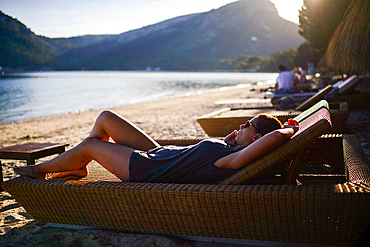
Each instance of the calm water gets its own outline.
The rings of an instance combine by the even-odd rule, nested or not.
[[[234,73],[212,72],[153,72],[91,71],[80,71],[76,72],[40,72],[16,74],[16,77],[0,78],[0,124],[27,119],[95,109],[99,109],[167,98],[194,94],[216,90],[227,87],[243,86],[247,87],[258,82],[263,83],[270,83],[276,79],[277,73]]]

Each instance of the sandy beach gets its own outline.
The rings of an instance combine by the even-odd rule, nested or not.
[[[137,234],[130,234],[122,232],[84,229],[70,229],[54,228],[37,222],[6,192],[0,192],[0,246],[7,246],[135,246],[221,246],[219,243],[187,241],[155,235]],[[267,85],[260,87],[240,88],[176,98],[119,107],[110,109],[122,115],[136,124],[155,139],[168,138],[207,137],[207,136],[195,120],[200,116],[225,107],[225,105],[216,104],[217,101],[233,99],[258,98],[263,98],[264,94],[259,92]],[[68,143],[71,149],[88,136],[95,119],[102,110],[95,110],[68,114],[48,118],[28,120],[4,125],[0,125],[0,147],[23,143],[31,141],[36,142],[49,142]],[[353,110],[347,123],[348,130],[357,134],[365,151],[370,159],[370,110]],[[15,165],[25,165],[25,161],[2,160],[4,181],[16,177],[11,168]],[[222,244],[222,246],[236,246],[232,244]],[[43,162],[42,158],[36,162]]]

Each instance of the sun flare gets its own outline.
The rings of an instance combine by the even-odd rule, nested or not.
[[[271,0],[271,2],[273,2],[278,10],[279,15],[283,18],[287,20],[291,21],[298,24],[299,22],[298,14],[299,14],[298,10],[300,10],[303,4],[303,0]]]

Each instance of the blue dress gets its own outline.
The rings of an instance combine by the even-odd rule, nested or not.
[[[241,169],[220,168],[214,165],[217,160],[232,153],[240,151],[228,146],[222,141],[215,139],[207,139],[194,145],[186,146],[162,146],[146,151],[135,150],[130,158],[129,175],[129,181],[136,182],[176,183],[214,183],[230,176]]]

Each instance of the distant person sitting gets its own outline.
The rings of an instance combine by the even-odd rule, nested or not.
[[[296,86],[297,83],[298,85],[298,78],[292,72],[286,71],[286,69],[284,65],[279,65],[278,69],[279,75],[276,80],[275,88],[275,92],[278,93],[294,93],[299,92],[299,91]]]
[[[305,83],[307,81],[305,72],[304,71],[301,67],[298,67],[297,72],[297,76],[299,84],[300,83]]]

